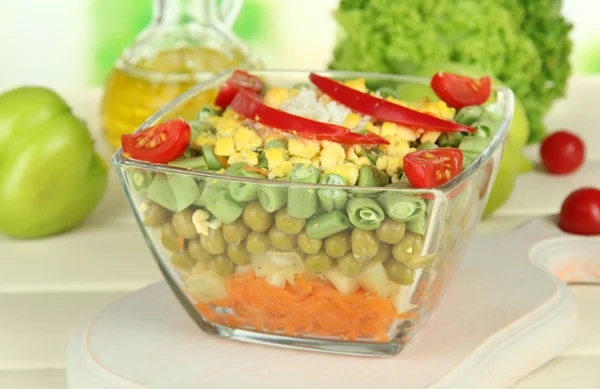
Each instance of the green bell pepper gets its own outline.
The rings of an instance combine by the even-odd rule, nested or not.
[[[518,174],[532,170],[534,165],[522,155],[522,151],[526,144],[529,137],[529,124],[526,113],[519,100],[515,95],[514,117],[509,132],[505,149],[497,177],[487,202],[483,217],[487,217],[503,204],[509,197],[514,187]],[[490,74],[474,66],[456,63],[424,65],[415,75],[429,77],[439,71],[451,72],[471,77],[480,77]],[[408,101],[419,99],[427,96],[432,101],[438,101],[439,99],[428,85],[407,84],[401,87],[398,92],[400,99]],[[492,76],[492,83],[498,85],[503,85],[498,79]]]
[[[70,108],[62,98],[49,89],[38,87],[20,87],[0,94],[0,232],[16,238],[36,238],[66,231],[76,226],[89,215],[99,202],[107,188],[107,167],[95,151],[86,124],[72,113]]]

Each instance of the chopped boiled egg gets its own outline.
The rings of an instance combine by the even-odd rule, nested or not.
[[[343,164],[339,164],[325,171],[324,174],[332,173],[337,174],[343,177],[346,181],[348,185],[353,186],[356,184],[358,177],[358,168],[355,164],[351,163],[345,163]]]
[[[221,156],[229,156],[235,152],[234,141],[232,138],[226,137],[218,137],[216,141],[214,151],[216,155]]]
[[[203,146],[215,146],[216,141],[216,137],[212,134],[203,134],[196,138],[192,141],[192,147],[196,149],[198,149]]]
[[[331,168],[336,165],[343,162],[346,154],[344,148],[340,144],[328,141],[322,141],[322,150],[320,154],[320,160],[322,169],[326,170]]]
[[[255,166],[258,165],[258,153],[251,150],[241,150],[243,151],[236,152],[230,155],[227,162],[230,166],[235,163],[242,162],[246,163],[251,166]]]
[[[420,110],[422,113],[426,113],[442,119],[449,120],[454,117],[456,113],[455,109],[448,106],[445,102],[441,101],[435,102],[429,102],[423,105]]]
[[[240,127],[235,133],[233,138],[235,145],[235,150],[247,150],[257,148],[262,146],[262,139],[255,131],[250,129],[246,127]]]
[[[288,144],[288,150],[291,155],[308,159],[312,159],[316,155],[318,154],[320,149],[320,145],[319,141],[308,139],[289,139]]]

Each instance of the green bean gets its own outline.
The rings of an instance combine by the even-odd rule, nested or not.
[[[235,268],[235,264],[230,261],[226,254],[220,254],[215,256],[213,260],[208,264],[208,268],[216,273],[222,277],[226,277],[230,275],[234,272]]]
[[[399,284],[404,285],[412,285],[414,278],[414,271],[403,264],[399,262],[393,260],[389,260],[384,263],[384,267],[386,271],[388,278],[392,281]]]
[[[287,234],[291,235],[295,235],[302,231],[306,223],[306,219],[297,218],[290,215],[289,214],[286,209],[281,209],[276,212],[275,217],[275,223],[278,229]]]
[[[299,247],[304,253],[309,254],[316,254],[321,248],[323,244],[322,239],[312,238],[304,231],[303,231],[298,234],[297,238]]]
[[[307,269],[314,273],[318,274],[323,273],[333,267],[334,263],[332,259],[323,252],[321,251],[316,254],[307,256],[305,260],[305,265]]]
[[[167,177],[163,175],[156,175],[151,183],[148,188],[147,195],[148,199],[173,212],[178,211],[175,195],[172,190]]]
[[[357,185],[363,187],[380,187],[388,185],[390,182],[389,176],[384,172],[380,170],[373,166],[368,165],[364,165],[360,167]]]
[[[209,119],[211,117],[217,115],[218,112],[212,107],[210,106],[203,106],[199,111],[197,115],[197,120],[201,121],[205,121]]]
[[[246,226],[242,220],[239,219],[232,223],[223,224],[222,228],[224,240],[231,245],[237,245],[243,241],[248,235],[249,231],[249,227]]]
[[[267,251],[270,247],[268,235],[264,233],[252,231],[249,234],[246,240],[246,247],[247,251],[251,254],[261,254]]]
[[[375,200],[368,198],[353,198],[348,201],[346,208],[350,222],[356,227],[365,230],[373,230],[380,226],[381,223],[384,219],[385,215],[382,208]]]
[[[213,202],[227,193],[226,183],[222,181],[210,180],[205,180],[198,183],[200,194],[198,198],[194,203],[194,205],[205,207],[209,204]]]
[[[264,151],[264,150],[259,153],[259,154],[257,167],[261,168],[268,169],[268,160]]]
[[[386,217],[380,226],[377,228],[376,233],[378,239],[384,243],[393,244],[399,243],[403,238],[405,234],[406,228],[406,223],[396,221],[390,218]]]
[[[482,106],[469,106],[461,109],[457,112],[453,120],[461,124],[470,126],[474,123],[479,120],[484,113],[484,110]]]
[[[282,186],[260,186],[258,194],[258,199],[263,208],[268,212],[274,212],[286,205],[287,201],[288,194],[286,188]]]
[[[136,192],[143,193],[147,193],[149,187],[153,181],[153,177],[151,173],[137,170],[128,170],[127,173],[128,173],[129,181],[131,186]]]
[[[461,132],[443,132],[438,138],[437,143],[439,147],[449,147],[456,148],[461,142],[464,136]]]
[[[191,170],[207,170],[208,168],[204,157],[194,157],[192,158],[184,158],[169,162],[168,165],[171,166]]]
[[[183,238],[178,237],[172,224],[169,222],[162,225],[161,230],[161,242],[164,248],[169,251],[174,252],[179,252],[183,251],[184,247],[181,243]]]
[[[235,182],[229,182],[229,188],[230,194],[233,199],[239,202],[246,202],[258,199],[258,192],[260,187],[257,183]],[[255,172],[252,176],[248,175],[248,177],[260,178],[264,178],[263,176]]]
[[[195,239],[198,235],[196,229],[192,220],[192,216],[194,212],[192,209],[188,208],[174,214],[172,219],[172,223],[177,235],[182,237],[186,239]]]
[[[327,213],[337,209],[343,209],[347,202],[347,194],[345,190],[337,188],[322,188],[317,190],[319,201],[321,206]],[[334,173],[322,175],[320,180],[320,184],[333,185],[346,185],[347,183],[343,177]]]
[[[187,122],[191,128],[192,134],[191,138],[194,139],[204,134],[215,134],[215,128],[208,122],[204,120],[189,120]]]
[[[225,252],[227,244],[223,237],[222,231],[218,230],[208,229],[208,235],[200,235],[200,242],[203,248],[209,253],[213,255],[221,254]]]
[[[168,176],[168,181],[175,198],[176,211],[180,211],[188,207],[196,201],[197,201],[201,194],[197,183],[193,178],[182,174],[175,175]]]
[[[397,221],[406,222],[418,218],[421,214],[425,212],[426,206],[424,201],[420,198],[407,195],[400,192],[392,191],[386,191],[380,196],[379,201],[388,216]]]
[[[188,251],[191,257],[197,261],[208,264],[213,258],[213,255],[206,251],[202,245],[199,239],[195,240],[188,241]]]
[[[286,234],[280,230],[274,225],[270,229],[268,233],[271,244],[276,249],[284,251],[289,251],[297,247],[297,243],[295,237],[290,235]]]
[[[265,210],[258,201],[252,201],[246,205],[246,207],[243,212],[243,220],[246,225],[251,229],[256,232],[266,232],[270,228],[273,223],[273,215]]]
[[[361,272],[362,268],[362,264],[355,258],[353,254],[350,253],[339,259],[337,262],[341,272],[345,275],[351,277],[357,275]]]
[[[379,248],[379,242],[377,239],[374,231],[367,230],[363,230],[356,228],[354,228],[351,235],[351,242],[352,252],[354,255],[354,257],[361,261],[367,261],[374,257],[377,253]]]
[[[379,262],[383,263],[390,258],[391,258],[392,254],[392,246],[388,245],[389,244],[382,243],[380,245],[376,255],[372,258],[371,258],[370,262]]]
[[[321,239],[325,238],[347,229],[351,226],[350,220],[348,218],[340,209],[332,212],[320,214],[313,217],[308,220],[306,230],[307,234],[312,238]]]
[[[249,263],[249,255],[244,245],[240,244],[236,245],[228,245],[227,250],[227,254],[232,262],[238,265],[245,265]]]
[[[438,148],[438,147],[436,144],[429,141],[426,141],[418,146],[417,149],[418,150],[426,150]]]
[[[170,216],[170,212],[166,209],[154,202],[150,202],[148,205],[148,209],[144,212],[144,217],[143,224],[148,227],[159,227],[168,220]]]
[[[383,87],[378,89],[377,90],[382,98],[393,97],[394,99],[398,99],[398,92],[395,90],[391,88],[387,87]]]
[[[189,273],[196,262],[187,252],[178,253],[174,254],[171,258],[171,263],[175,269],[181,273]]]
[[[316,213],[318,202],[318,197],[315,188],[303,188],[291,186],[288,191],[288,202],[287,209],[289,214],[298,218],[307,218]],[[320,178],[320,171],[312,165],[297,163],[299,164],[295,164],[290,174],[290,179],[294,182],[317,184]]]
[[[345,254],[351,250],[352,246],[350,235],[346,232],[341,232],[334,235],[327,237],[324,244],[326,254],[333,258],[342,258]]]
[[[423,240],[422,236],[411,232],[407,232],[403,240],[399,243],[394,246],[392,252],[393,256],[397,261],[401,262],[407,266],[415,262],[416,259],[421,256],[423,247]]]
[[[238,219],[244,210],[243,205],[233,200],[229,194],[222,192],[221,196],[214,199],[206,205],[207,210],[208,210],[220,221],[225,224],[231,223]]]
[[[276,140],[271,140],[265,144],[264,150],[265,149],[271,149],[276,148],[287,149],[287,144],[284,140],[278,139],[274,139]]]
[[[250,166],[244,162],[237,162],[233,164],[232,164],[228,167],[227,168],[224,173],[229,175],[238,176],[242,172],[245,167]]]
[[[468,136],[463,139],[458,148],[462,151],[463,155],[463,162],[462,169],[466,168],[478,158],[488,146],[492,138],[479,137],[473,136]]]
[[[406,225],[406,229],[409,231],[419,234],[424,235],[425,233],[425,219],[426,217],[425,212],[418,217],[417,218],[407,222]]]

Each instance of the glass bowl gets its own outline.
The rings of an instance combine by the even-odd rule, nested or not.
[[[399,184],[383,187],[357,187],[335,186],[334,196],[343,196],[342,207],[324,199],[330,198],[332,186],[232,176],[206,171],[196,171],[126,159],[119,148],[113,159],[124,189],[142,232],[168,284],[191,318],[208,334],[254,343],[345,354],[381,356],[396,355],[415,336],[431,314],[456,270],[479,221],[497,172],[513,113],[513,93],[507,88],[494,88],[491,103],[498,116],[492,125],[493,137],[486,150],[456,177],[440,187],[425,190]],[[203,91],[218,88],[231,74],[224,73],[187,91],[145,121],[138,131],[166,120],[180,117],[179,108],[197,104],[201,108]],[[370,89],[428,83],[429,79],[396,75],[332,71],[320,73],[339,80],[365,78]],[[290,87],[308,80],[308,71],[252,71],[270,86]],[[386,219],[377,229],[350,227],[349,219],[358,218],[373,207],[383,210]],[[158,191],[169,198],[171,209],[166,209],[148,201],[147,192]],[[178,187],[188,187],[185,192],[169,192],[167,183],[178,180]],[[194,222],[205,225],[200,234]]]

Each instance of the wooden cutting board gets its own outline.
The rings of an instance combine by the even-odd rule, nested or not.
[[[492,389],[506,388],[555,357],[573,341],[576,328],[576,306],[566,282],[600,283],[600,238],[569,236],[559,231],[549,218],[540,218],[511,233],[479,236],[474,239],[460,269],[432,316],[412,342],[395,358],[352,357],[258,346],[210,336],[201,332],[178,304],[163,281],[125,297],[104,309],[73,336],[67,350],[67,375],[69,389],[134,389],[258,388],[262,389],[351,388],[463,388]]]

